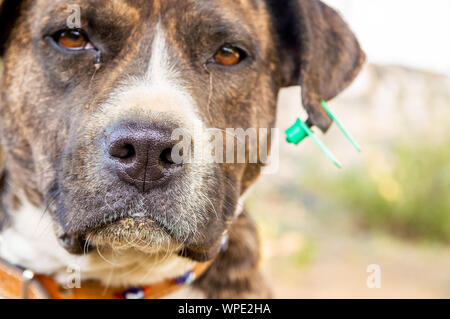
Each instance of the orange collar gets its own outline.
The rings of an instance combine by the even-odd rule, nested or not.
[[[156,299],[164,297],[175,292],[186,284],[190,284],[207,270],[212,262],[198,263],[193,269],[182,276],[143,287],[137,287],[124,290],[119,288],[107,288],[97,283],[89,282],[83,283],[82,288],[65,289],[52,278],[47,276],[39,275],[35,275],[29,270],[22,270],[0,259],[0,297],[10,299],[111,299]]]

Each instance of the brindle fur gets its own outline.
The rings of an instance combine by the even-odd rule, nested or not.
[[[75,1],[81,6],[83,26],[87,25],[91,38],[102,51],[102,68],[94,74],[94,56],[90,54],[62,54],[47,44],[46,35],[65,27],[67,0],[0,0],[0,52],[3,58],[0,111],[2,154],[2,180],[0,226],[7,227],[7,213],[20,206],[17,192],[21,190],[29,201],[38,207],[44,206],[58,224],[58,232],[74,235],[84,234],[89,229],[101,226],[102,215],[112,213],[103,207],[103,197],[109,193],[129,192],[131,198],[137,195],[127,188],[113,187],[113,177],[95,168],[85,168],[98,159],[99,154],[95,142],[102,138],[103,131],[87,128],[111,92],[130,76],[141,76],[148,65],[155,28],[158,22],[163,26],[170,46],[170,57],[183,79],[187,79],[189,91],[196,101],[202,120],[211,128],[269,128],[274,126],[278,91],[285,86],[302,85],[303,103],[310,116],[310,122],[326,131],[331,122],[318,103],[321,99],[330,100],[354,80],[364,60],[364,55],[351,31],[336,12],[317,0],[118,0],[109,1],[85,0]],[[246,212],[234,219],[238,199],[259,176],[262,164],[223,165],[212,167],[202,189],[214,205],[220,218],[214,218],[209,203],[205,202],[198,212],[208,217],[208,221],[197,230],[203,236],[190,236],[183,251],[187,258],[208,260],[216,257],[221,236],[228,229],[230,236],[229,249],[215,260],[214,265],[194,284],[209,297],[266,297],[270,295],[258,270],[259,253],[257,231]],[[204,64],[224,42],[240,41],[250,52],[250,57],[241,64],[227,70],[219,66]],[[173,204],[169,211],[176,215],[183,207],[169,190],[159,196],[146,199],[149,206],[168,202]],[[122,209],[128,205],[127,200],[119,199],[111,209]],[[141,114],[129,114],[131,119]]]

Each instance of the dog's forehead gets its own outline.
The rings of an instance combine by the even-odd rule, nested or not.
[[[84,13],[93,15],[93,11],[98,18],[113,18],[127,21],[130,25],[138,23],[147,23],[156,20],[174,20],[181,21],[187,17],[200,16],[204,19],[222,17],[229,19],[229,20],[257,26],[259,20],[264,20],[267,18],[265,1],[261,0],[150,0],[108,0],[106,6],[104,0],[58,0],[49,2],[48,0],[36,0],[33,10],[33,16],[39,15],[50,19],[56,16],[61,15],[69,16],[74,7],[80,8],[81,19]]]

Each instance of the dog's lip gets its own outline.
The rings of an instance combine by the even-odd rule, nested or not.
[[[116,221],[105,224],[88,231],[84,238],[89,245],[98,248],[110,248],[122,250],[124,249],[135,248],[144,252],[151,253],[156,253],[163,247],[174,252],[181,249],[181,245],[172,237],[165,227],[156,221],[148,217],[127,217],[125,218],[120,218]]]
[[[161,235],[170,237],[169,233],[164,226],[148,217],[123,217],[121,218],[116,218],[93,228],[87,230],[81,234],[74,234],[72,235],[64,233],[59,236],[58,240],[61,245],[72,254],[79,255],[88,253],[97,248],[104,246],[109,246],[113,242],[120,242],[120,237],[124,238],[123,242],[129,242],[127,237],[135,235],[135,238],[139,237],[136,232],[141,232],[141,236],[146,233],[149,234],[152,232],[154,237]]]
[[[104,220],[101,224],[94,227],[86,230],[80,237],[86,239],[90,235],[98,233],[108,228],[117,227],[123,226],[126,229],[131,229],[134,223],[143,224],[152,224],[154,228],[162,229],[167,232],[166,227],[157,221],[149,217],[145,216],[135,216],[129,215],[131,216],[124,216],[112,218],[113,219]]]

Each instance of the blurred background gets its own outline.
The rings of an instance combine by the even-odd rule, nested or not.
[[[357,34],[368,57],[368,63],[355,83],[329,105],[362,146],[364,152],[357,154],[335,125],[326,135],[319,134],[322,139],[344,164],[344,169],[336,169],[311,140],[306,140],[296,147],[280,141],[280,168],[276,174],[262,176],[247,199],[247,207],[258,223],[263,244],[263,267],[267,278],[272,285],[277,298],[450,298],[450,0],[380,0],[376,1],[346,0],[327,0],[328,4],[338,9]],[[290,88],[282,91],[280,96],[278,126],[283,133],[299,116],[306,120],[306,114],[300,106],[300,88]],[[371,263],[381,267],[381,289],[368,289],[366,282],[368,277],[367,268]]]

